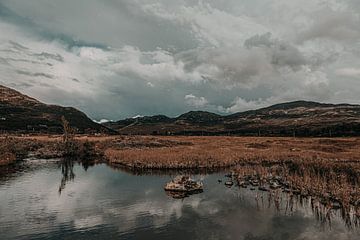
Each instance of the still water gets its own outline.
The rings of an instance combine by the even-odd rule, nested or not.
[[[224,173],[193,175],[195,179],[203,179],[205,192],[182,199],[175,199],[165,193],[163,189],[164,184],[172,178],[174,173],[136,175],[101,164],[90,167],[85,170],[83,166],[76,164],[66,171],[65,176],[57,162],[41,161],[29,161],[19,165],[0,171],[0,239],[162,239],[244,239],[248,240],[285,239],[360,239],[360,232],[358,227],[349,228],[342,220],[339,213],[333,212],[330,223],[317,220],[308,203],[295,202],[291,210],[283,200],[278,209],[268,198],[268,194],[236,187],[226,188],[223,182],[219,183],[219,179],[225,180]]]

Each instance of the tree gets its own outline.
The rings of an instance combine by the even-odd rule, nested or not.
[[[64,155],[67,156],[75,156],[77,152],[77,149],[78,147],[74,138],[75,131],[74,130],[64,116],[62,116],[61,118],[64,134],[63,132]]]

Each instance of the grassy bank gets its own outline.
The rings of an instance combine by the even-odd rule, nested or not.
[[[39,148],[44,147],[44,144],[39,142],[39,141],[27,139],[20,139],[8,136],[4,136],[6,137],[0,137],[0,166],[2,166],[14,163],[16,160],[20,160],[28,156],[28,154],[36,149],[41,149]]]
[[[285,162],[298,162],[309,164],[315,164],[337,166],[345,164],[352,164],[355,169],[360,161],[360,138],[317,138],[247,137],[161,137],[139,136],[91,136],[79,135],[74,137],[73,155],[82,155],[86,150],[101,156],[110,163],[122,165],[129,168],[150,169],[213,168],[234,166],[240,164],[277,164]],[[43,158],[61,157],[69,150],[64,148],[62,136],[47,136],[0,136],[0,155],[2,160],[6,159],[21,158],[29,155],[34,157]]]
[[[281,138],[232,137],[160,137],[156,138],[148,137],[136,137],[132,138],[123,138],[122,144],[109,144],[104,151],[105,155],[109,162],[123,165],[134,168],[211,168],[233,166],[239,164],[280,163],[285,161],[318,162],[325,161],[329,163],[343,163],[358,162],[360,155],[360,138]],[[169,141],[168,145],[160,146],[147,146],[147,143],[155,141]],[[133,141],[135,138],[138,146],[127,146],[126,142]]]
[[[29,136],[25,137],[23,136],[7,135],[5,136],[0,136],[0,166],[8,165],[25,158],[49,159],[58,158],[63,158],[67,157],[75,159],[99,157],[102,157],[102,151],[95,151],[95,142],[91,142],[84,140],[80,137],[64,143],[63,137],[59,135],[57,136],[53,135],[47,136]]]

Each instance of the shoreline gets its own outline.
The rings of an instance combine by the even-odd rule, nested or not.
[[[91,136],[79,135],[75,136],[65,145],[61,135],[55,136],[43,136],[22,137],[14,136],[0,136],[0,142],[2,149],[0,153],[0,162],[11,163],[11,161],[4,161],[1,156],[11,156],[14,162],[24,157],[43,158],[43,159],[58,158],[68,161],[77,160],[89,166],[95,163],[103,162],[115,169],[124,170],[135,174],[168,172],[175,174],[201,173],[227,172],[233,183],[242,188],[256,189],[273,193],[285,192],[294,195],[314,198],[330,208],[337,207],[342,208],[346,214],[350,213],[355,206],[355,216],[360,216],[360,138],[302,138],[268,137],[186,137],[172,136],[168,137],[148,136]],[[63,147],[71,145],[71,151]]]

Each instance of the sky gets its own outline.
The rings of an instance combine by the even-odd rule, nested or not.
[[[95,120],[106,119],[116,120],[133,116],[162,114],[173,116],[192,110],[202,110],[226,114],[268,106],[272,104],[296,100],[307,100],[334,103],[360,103],[360,1],[356,0],[194,0],[42,0],[0,0],[0,84],[13,88],[47,103],[76,107]]]

